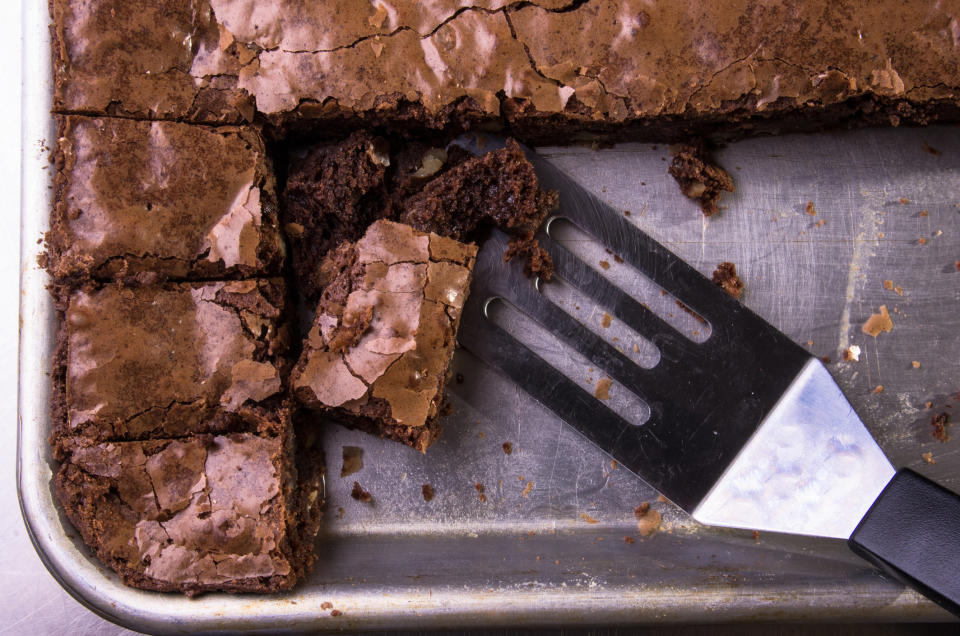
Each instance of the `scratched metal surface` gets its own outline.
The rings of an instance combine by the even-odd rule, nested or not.
[[[324,432],[329,467],[327,523],[318,542],[319,563],[308,582],[289,594],[269,597],[209,595],[193,600],[126,589],[78,544],[51,497],[46,411],[53,313],[34,259],[48,208],[46,156],[37,142],[52,139],[44,102],[48,88],[42,74],[28,80],[24,184],[19,486],[27,522],[43,560],[73,596],[104,617],[143,631],[180,633],[228,628],[269,633],[312,630],[772,620],[949,620],[948,615],[909,590],[887,580],[849,553],[842,542],[701,527],[591,446],[541,407],[462,350],[454,362],[464,381],[450,386],[455,413],[445,421],[445,436],[426,454],[331,425]],[[734,261],[746,284],[744,303],[817,354],[835,360],[828,367],[895,465],[911,467],[954,489],[960,489],[960,439],[940,444],[930,436],[928,401],[942,411],[960,390],[960,172],[960,127],[868,131],[748,140],[724,148],[717,156],[738,183],[719,217],[704,220],[666,173],[667,147],[628,143],[601,151],[573,148],[542,148],[544,155],[707,275],[721,261]],[[662,528],[650,537],[640,537],[632,509],[644,501],[663,514]],[[874,340],[859,327],[882,304],[889,308],[895,327]],[[340,450],[347,444],[364,448],[363,469],[340,479]],[[361,504],[348,496],[355,479],[373,494],[372,504]],[[837,362],[850,344],[862,347],[860,362]],[[421,498],[422,484],[432,484],[436,494],[430,503]],[[584,307],[588,321],[600,314]],[[921,459],[929,451],[935,465]]]

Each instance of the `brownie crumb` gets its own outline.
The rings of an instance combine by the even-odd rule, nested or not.
[[[734,184],[729,174],[715,163],[703,141],[684,144],[677,147],[668,171],[677,182],[685,196],[698,202],[704,215],[709,217],[719,212],[718,201],[722,192],[734,192]]]
[[[634,544],[636,540],[632,537],[628,536],[624,536],[624,542],[627,544]]]
[[[612,323],[612,316],[608,313],[604,312],[601,322],[602,327],[609,328]]]
[[[876,394],[882,393],[884,389],[883,385],[878,384],[873,390],[872,392]]]
[[[659,530],[662,520],[661,512],[651,508],[649,502],[645,502],[634,508],[634,514],[637,520],[638,531],[644,538]]]
[[[947,442],[950,438],[950,436],[946,429],[951,425],[949,419],[949,414],[945,412],[941,412],[941,413],[934,415],[931,420],[933,438],[942,443]]]
[[[372,498],[371,494],[367,491],[363,489],[357,481],[354,481],[352,490],[350,494],[353,499],[366,503],[371,502]]]
[[[735,264],[731,262],[721,262],[714,271],[712,277],[713,282],[734,298],[739,300],[745,287],[743,282],[737,273]]]
[[[423,498],[426,502],[430,502],[434,498],[435,494],[434,488],[429,484],[426,483],[422,485],[421,491]]]
[[[540,246],[532,232],[519,237],[512,237],[504,254],[504,261],[508,262],[515,258],[522,259],[524,266],[524,274],[528,277],[538,276],[546,281],[551,280],[554,272],[554,266],[551,257],[547,251]]]
[[[464,374],[459,372],[455,374],[455,382],[458,384],[463,384],[465,380]]]
[[[759,540],[759,531],[755,530],[753,530],[752,534],[753,538],[755,541]]]
[[[937,157],[941,156],[942,152],[938,149],[929,145],[926,141],[922,142],[922,147],[923,151],[933,156]]]
[[[825,364],[830,364],[832,360],[831,360],[830,356],[823,356],[819,359]]]
[[[502,449],[504,453],[508,455],[512,454],[513,448],[512,449],[512,444],[509,442],[504,442],[502,445]]]
[[[816,216],[817,212],[814,206],[812,201],[808,201],[805,207],[805,213],[811,216]]]
[[[526,498],[532,490],[534,486],[534,482],[528,482],[521,493],[521,498]]]
[[[342,466],[340,474],[341,478],[348,476],[357,472],[363,468],[363,450],[361,447],[349,446],[342,447]]]
[[[894,326],[886,306],[882,304],[879,309],[879,313],[871,315],[862,326],[863,333],[876,337],[882,332],[891,332]]]
[[[599,522],[597,519],[585,513],[580,513],[580,518],[587,523],[592,524],[598,524]]]
[[[932,465],[937,463],[936,462],[932,456],[932,452],[926,452],[921,455],[921,456],[923,460],[927,463]]]
[[[958,271],[960,271],[960,260],[956,260],[958,261],[955,261],[955,269]]]
[[[334,609],[330,612],[330,616],[334,617],[338,617],[342,615],[343,613],[342,611],[335,609]]]
[[[607,400],[611,398],[609,391],[612,385],[612,379],[604,377],[598,380],[595,388],[594,395],[597,399],[603,400]]]
[[[478,497],[481,503],[486,503],[487,499],[485,493],[485,489],[484,485],[480,483],[476,483],[474,486],[478,494]]]
[[[328,609],[332,609],[333,607],[332,603],[328,602],[329,601],[325,601],[321,603],[320,607],[325,610]]]

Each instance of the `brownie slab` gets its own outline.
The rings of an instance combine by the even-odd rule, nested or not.
[[[291,428],[277,436],[246,434],[188,436],[178,439],[72,445],[54,480],[55,491],[72,523],[105,564],[114,569],[128,585],[157,591],[179,591],[190,595],[211,590],[269,592],[288,589],[304,576],[313,561],[312,546],[323,500],[322,482],[323,464],[304,443],[300,465],[310,467],[298,475]]]
[[[78,435],[98,442],[181,436],[201,432],[245,431],[274,432],[285,427],[282,400],[282,381],[287,367],[283,357],[288,337],[284,321],[285,289],[280,279],[188,284],[171,284],[129,288],[113,286],[77,291],[70,296],[59,338],[59,368],[54,370],[61,398],[54,401],[54,444]]]
[[[316,0],[274,0],[252,4],[238,0],[177,0],[161,3],[53,0],[57,111],[199,121],[251,121],[257,116],[280,128],[294,128],[310,121],[440,129],[478,123],[507,127],[521,139],[569,143],[577,134],[661,140],[726,131],[736,133],[843,125],[913,122],[960,118],[960,58],[956,43],[956,11],[948,2],[883,0],[855,6],[824,0],[785,4],[779,0],[728,0],[716,3],[580,2],[549,0],[530,2],[427,3],[405,0],[389,3]]]
[[[260,136],[254,129],[228,126],[215,128],[170,122],[141,122],[116,118],[68,117],[58,117],[56,200],[48,241],[50,272],[59,279],[78,278],[116,279],[152,273],[165,278],[205,278],[278,274],[284,253],[277,217],[274,178]]]
[[[330,284],[325,288],[301,356],[291,375],[291,386],[297,399],[311,408],[329,412],[346,423],[400,441],[423,451],[435,440],[441,431],[435,420],[440,413],[460,315],[469,287],[476,248],[435,234],[419,232],[406,225],[380,219],[371,225],[360,241],[338,247],[323,264],[332,275]]]

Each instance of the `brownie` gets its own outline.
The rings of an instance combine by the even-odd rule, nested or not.
[[[292,428],[272,437],[247,432],[222,435],[192,435],[179,438],[93,444],[73,443],[54,480],[55,492],[71,522],[104,563],[116,571],[127,585],[158,591],[177,591],[192,595],[203,591],[270,592],[288,589],[304,576],[313,561],[313,546],[323,501],[322,462],[308,443],[299,443],[301,473],[294,457]]]
[[[284,254],[277,218],[274,178],[259,134],[251,128],[195,126],[172,122],[140,122],[115,118],[69,117],[58,117],[59,137],[56,149],[56,199],[51,231],[47,238],[51,273],[57,278],[131,279],[146,274],[176,279],[266,275],[279,273]]]
[[[238,70],[255,57],[255,51],[232,40],[206,0],[166,0],[159,2],[120,0],[50,0],[53,25],[54,111],[59,112],[217,123],[236,123],[254,120],[253,98],[237,87]]]
[[[291,375],[291,386],[296,398],[307,407],[329,413],[346,424],[393,439],[423,451],[439,436],[440,427],[436,420],[442,410],[444,390],[462,307],[467,295],[477,248],[434,234],[423,233],[397,222],[379,220],[355,243],[344,243],[330,254],[322,267],[332,274],[330,283],[324,290],[300,358]]]
[[[463,241],[477,238],[478,227],[493,225],[527,241],[556,202],[555,196],[540,189],[534,169],[517,144],[510,139],[505,147],[474,157],[455,147],[448,149],[396,140],[392,142],[367,132],[355,132],[342,142],[318,145],[292,158],[281,211],[285,230],[290,243],[297,286],[308,300],[315,303],[328,280],[324,270],[316,265],[340,242],[356,242],[376,219],[390,219],[405,223],[423,232],[431,232]]]
[[[663,139],[731,132],[735,134],[853,124],[892,124],[960,118],[960,59],[955,42],[956,18],[951,7],[931,0],[908,3],[886,0],[856,6],[824,0],[788,4],[777,0],[730,0],[718,3],[573,2],[562,0],[531,2],[426,3],[403,0],[389,4],[316,0],[272,0],[251,5],[227,0],[174,0],[162,3],[53,0],[57,111],[218,122],[260,119],[287,131],[309,123],[439,128],[469,125],[505,126],[525,140],[571,142],[579,135]]]
[[[197,433],[234,431],[275,432],[286,427],[282,382],[288,368],[284,355],[289,339],[285,322],[285,286],[280,279],[161,285],[125,288],[114,285],[79,290],[70,295],[59,335],[54,406],[52,439],[58,447],[74,435],[97,442],[176,437]]]

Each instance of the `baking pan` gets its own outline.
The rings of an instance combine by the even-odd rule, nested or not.
[[[726,621],[952,621],[951,615],[860,562],[841,541],[703,528],[610,460],[521,392],[462,350],[454,364],[463,381],[450,384],[455,413],[445,421],[445,436],[426,454],[332,425],[323,430],[328,463],[326,523],[318,540],[319,563],[307,582],[288,594],[261,596],[204,595],[194,599],[127,589],[87,551],[54,502],[50,482],[54,468],[47,445],[50,365],[56,318],[37,259],[50,208],[54,130],[49,114],[51,90],[45,3],[26,3],[18,477],[23,516],[40,556],[52,574],[80,602],[107,619],[142,632],[177,633],[233,630],[268,633],[399,628],[721,622]],[[829,369],[895,466],[908,466],[955,490],[960,489],[960,439],[939,443],[931,437],[930,416],[960,402],[960,192],[960,128],[890,129],[745,140],[717,153],[738,184],[719,217],[704,220],[667,174],[668,148],[630,143],[599,151],[576,147],[540,149],[550,160],[706,275],[721,261],[734,261],[746,284],[745,304],[809,349],[832,360]],[[645,501],[662,514],[661,529],[646,538],[639,533],[633,509]],[[859,327],[882,304],[890,311],[895,329],[873,339]],[[339,477],[341,449],[345,444],[364,448],[363,469],[345,478]],[[374,495],[369,505],[348,497],[354,479]],[[860,346],[859,361],[841,361],[841,351]],[[586,307],[585,321],[601,321],[602,312]],[[437,496],[426,503],[421,485],[432,484]],[[556,344],[544,338],[538,348],[556,353]]]

